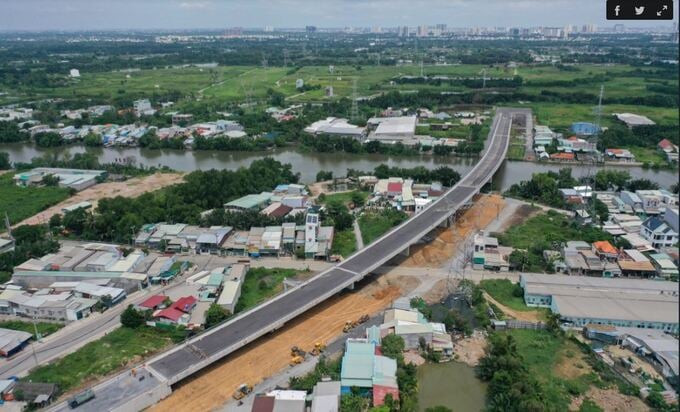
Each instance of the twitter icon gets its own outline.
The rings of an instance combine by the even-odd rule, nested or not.
[[[642,7],[634,7],[635,15],[638,16],[639,16],[643,14],[645,10],[645,6],[640,6]]]

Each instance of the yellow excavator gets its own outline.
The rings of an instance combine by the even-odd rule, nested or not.
[[[236,400],[240,400],[252,392],[253,388],[252,386],[244,383],[245,384],[242,384],[235,390],[233,394],[233,398]]]
[[[316,342],[314,347],[310,353],[314,356],[318,356],[325,350],[326,346],[326,345],[321,342]]]

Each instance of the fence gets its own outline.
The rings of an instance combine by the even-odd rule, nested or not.
[[[546,329],[547,325],[543,322],[533,322],[510,319],[506,321],[506,327],[509,329],[524,329],[541,330]]]

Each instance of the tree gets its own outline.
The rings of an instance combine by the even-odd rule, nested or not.
[[[528,252],[522,250],[516,249],[511,252],[509,256],[509,260],[510,266],[516,269],[520,270],[524,270],[525,266],[529,264],[529,257]]]
[[[102,138],[100,136],[93,133],[89,133],[84,137],[83,142],[85,146],[95,147],[102,146],[103,144]]]
[[[626,186],[626,190],[634,192],[638,190],[656,190],[660,188],[658,184],[647,179],[634,179],[627,182]]]
[[[212,303],[209,307],[205,314],[205,327],[209,328],[220,323],[229,317],[229,312],[219,305]]]
[[[385,356],[395,359],[403,361],[403,357],[402,353],[405,348],[405,344],[403,339],[401,336],[394,334],[389,334],[382,339],[381,344],[382,351]]]
[[[593,204],[593,208],[595,213],[597,216],[600,223],[603,223],[607,221],[609,216],[609,211],[607,206],[600,200],[595,197],[592,200]]]
[[[62,221],[61,214],[57,213],[50,217],[49,222],[49,227],[55,229],[53,228],[58,228],[62,226]]]
[[[120,318],[121,324],[125,327],[133,329],[139,328],[145,324],[145,317],[142,313],[135,309],[133,305],[130,305],[121,313]]]
[[[364,197],[360,192],[356,191],[353,191],[351,195],[351,200],[355,207],[360,207],[364,205]]]
[[[316,180],[317,182],[330,180],[333,179],[333,172],[331,171],[320,170],[317,174],[316,176]]]
[[[11,164],[10,160],[9,153],[5,152],[0,152],[0,170],[4,170],[9,169],[11,168]]]

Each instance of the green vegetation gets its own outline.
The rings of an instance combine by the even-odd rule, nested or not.
[[[365,191],[355,190],[356,191],[351,191],[339,193],[324,194],[323,199],[323,203],[325,204],[334,202],[338,202],[347,205],[350,203],[357,203],[356,201],[361,198],[361,205],[367,199],[369,194]]]
[[[251,163],[250,168],[241,168],[235,171],[219,170],[196,171],[186,175],[185,182],[133,198],[118,197],[101,199],[95,211],[91,212],[81,209],[65,214],[63,221],[64,226],[75,236],[86,239],[115,241],[121,243],[128,243],[133,232],[138,231],[143,224],[167,221],[200,224],[200,214],[203,210],[222,208],[224,203],[244,195],[269,190],[279,184],[297,182],[298,176],[292,173],[290,164],[284,165],[270,158],[265,158]]]
[[[213,302],[206,311],[205,314],[205,328],[207,329],[220,323],[228,318],[231,314],[225,309],[221,306]]]
[[[256,268],[251,268],[247,273],[243,282],[241,294],[235,309],[235,314],[251,308],[279,293],[283,289],[282,284],[283,280],[296,275],[297,271],[293,269],[287,269],[258,267]]]
[[[635,161],[648,165],[652,167],[668,167],[668,163],[667,159],[663,153],[659,150],[655,148],[649,147],[627,146],[623,148],[627,148],[635,157]]]
[[[558,250],[568,241],[582,240],[590,243],[601,240],[607,240],[616,245],[617,243],[611,235],[591,225],[580,226],[569,217],[561,213],[552,210],[531,218],[520,225],[513,226],[504,233],[499,234],[499,243],[504,246],[509,246],[526,251],[524,271],[533,272],[552,271],[550,264],[543,259],[543,250]]]
[[[333,380],[339,380],[340,376],[341,362],[341,358],[334,360],[330,360],[322,355],[315,367],[314,370],[302,376],[292,376],[289,380],[290,390],[303,390],[309,392],[311,392],[313,388],[324,376],[328,376]]]
[[[524,311],[535,310],[525,305],[523,298],[523,290],[518,283],[514,283],[507,279],[487,279],[480,282],[480,287],[498,302],[514,310]]]
[[[114,330],[98,340],[91,342],[74,352],[52,363],[40,366],[32,370],[26,378],[31,381],[53,383],[57,384],[60,390],[65,392],[80,385],[87,380],[107,375],[133,362],[138,361],[140,357],[147,357],[171,344],[176,335],[175,331],[165,331],[160,329],[144,326],[133,329],[124,326]]]
[[[70,190],[66,188],[54,187],[19,187],[13,182],[13,173],[6,173],[0,176],[0,216],[4,217],[6,212],[9,217],[11,223],[17,223],[27,218],[32,216],[45,209],[66,199],[70,196]]]
[[[332,246],[331,253],[335,255],[340,255],[346,257],[350,255],[356,251],[356,238],[353,229],[348,229],[340,231],[336,231],[334,237]]]
[[[39,334],[43,337],[47,336],[61,329],[65,325],[58,323],[36,322],[35,326],[32,322],[27,322],[16,320],[8,320],[0,322],[0,328],[10,329],[15,330],[27,332],[32,334],[34,339],[38,339],[35,335],[35,329],[36,326]]]
[[[6,170],[11,168],[11,164],[10,160],[9,153],[5,152],[0,152],[0,170]]]
[[[42,225],[22,225],[13,229],[12,234],[15,239],[15,250],[0,254],[0,283],[8,282],[14,267],[31,258],[37,257],[41,257],[48,253],[56,252],[59,248],[59,243],[47,236],[48,230],[46,226]]]
[[[407,215],[403,212],[392,209],[387,209],[379,211],[365,211],[359,218],[359,224],[364,244],[367,245],[394,227],[398,225],[406,219]]]

